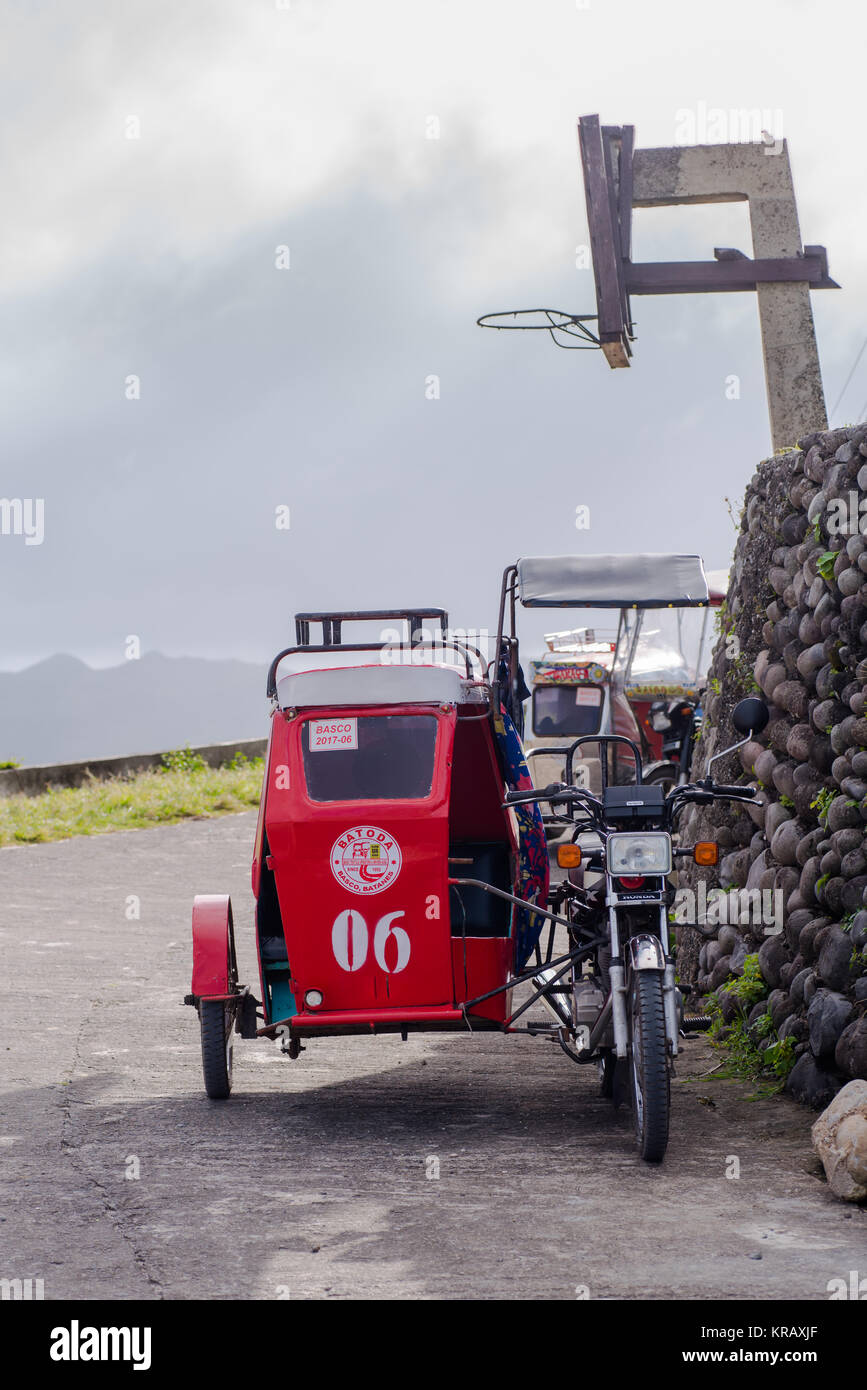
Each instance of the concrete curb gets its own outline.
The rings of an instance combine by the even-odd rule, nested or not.
[[[37,795],[51,787],[77,787],[90,779],[103,780],[114,777],[121,777],[162,766],[164,753],[158,752],[112,758],[92,759],[83,762],[25,767],[0,771],[0,798],[18,794]],[[239,753],[251,758],[264,756],[268,740],[262,738],[198,746],[188,751],[201,757],[210,767],[218,767],[228,762]]]

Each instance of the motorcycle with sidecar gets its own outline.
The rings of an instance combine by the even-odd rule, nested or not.
[[[504,572],[493,659],[449,635],[447,614],[439,609],[302,613],[296,616],[296,642],[273,658],[266,683],[272,710],[252,868],[260,999],[239,981],[231,901],[224,894],[195,898],[191,1004],[199,1017],[205,1091],[214,1100],[230,1096],[234,1037],[274,1039],[291,1059],[320,1036],[494,1031],[548,1037],[577,1065],[597,1064],[604,1092],[617,1104],[631,1096],[639,1154],[659,1162],[667,1144],[670,1072],[684,1025],[667,930],[673,827],[683,806],[724,796],[751,801],[752,786],[720,787],[710,779],[669,792],[643,782],[640,749],[624,735],[591,735],[602,750],[600,794],[574,783],[583,735],[562,747],[564,778],[544,788],[533,786],[519,735],[525,693],[515,624],[517,608],[597,606],[604,588],[642,594],[643,604],[708,603],[701,561],[689,556],[582,557],[523,559]],[[567,876],[552,887],[542,804],[569,829],[557,859]],[[398,623],[400,640],[345,640],[346,625]],[[764,706],[754,699],[737,708],[735,723],[747,735],[760,729]],[[611,782],[607,770],[624,751],[633,758],[633,780]],[[583,855],[599,877],[587,887],[578,875]]]

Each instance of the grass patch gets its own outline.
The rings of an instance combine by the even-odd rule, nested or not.
[[[724,1056],[724,1064],[715,1074],[722,1078],[755,1081],[759,1083],[754,1094],[746,1099],[760,1099],[780,1092],[794,1064],[796,1039],[791,1035],[779,1040],[769,1012],[763,1014],[748,1028],[746,1016],[754,1005],[767,996],[768,991],[759,969],[758,954],[746,956],[742,977],[726,984],[708,998],[708,1010],[713,1020],[708,1036],[712,1046]],[[736,998],[741,1012],[733,1023],[725,1024],[719,996],[724,993]],[[768,1045],[760,1050],[759,1043],[767,1039]]]
[[[182,820],[243,811],[259,806],[264,759],[246,759],[240,754],[224,767],[210,768],[187,749],[164,756],[165,766],[126,778],[93,779],[76,788],[53,788],[37,796],[18,794],[0,799],[0,845],[37,843],[178,822]]]
[[[825,788],[819,791],[816,797],[810,804],[810,809],[817,811],[817,818],[821,827],[826,828],[829,808],[837,793],[834,789]]]

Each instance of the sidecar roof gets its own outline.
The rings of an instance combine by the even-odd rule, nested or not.
[[[647,554],[529,557],[519,560],[517,566],[517,595],[524,608],[588,607],[595,608],[649,608],[707,606],[709,602],[708,587],[700,555]]]
[[[345,652],[342,665],[324,663],[311,669],[310,657],[306,658],[307,670],[289,670],[277,680],[277,700],[279,708],[328,707],[425,703],[463,703],[478,698],[479,684],[465,680],[456,667],[440,664],[375,663],[348,665]],[[336,651],[332,660],[340,656]]]

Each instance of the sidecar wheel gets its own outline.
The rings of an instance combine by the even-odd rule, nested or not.
[[[632,1098],[637,1147],[643,1160],[658,1163],[663,1159],[668,1141],[670,1105],[670,1083],[665,1028],[662,981],[661,973],[654,971],[637,971],[633,978],[631,1003],[630,1038]]]
[[[226,1002],[213,1001],[201,1001],[200,1012],[202,1057],[205,1091],[210,1099],[226,1099],[230,1096],[232,1079],[233,1027],[232,1010]]]

